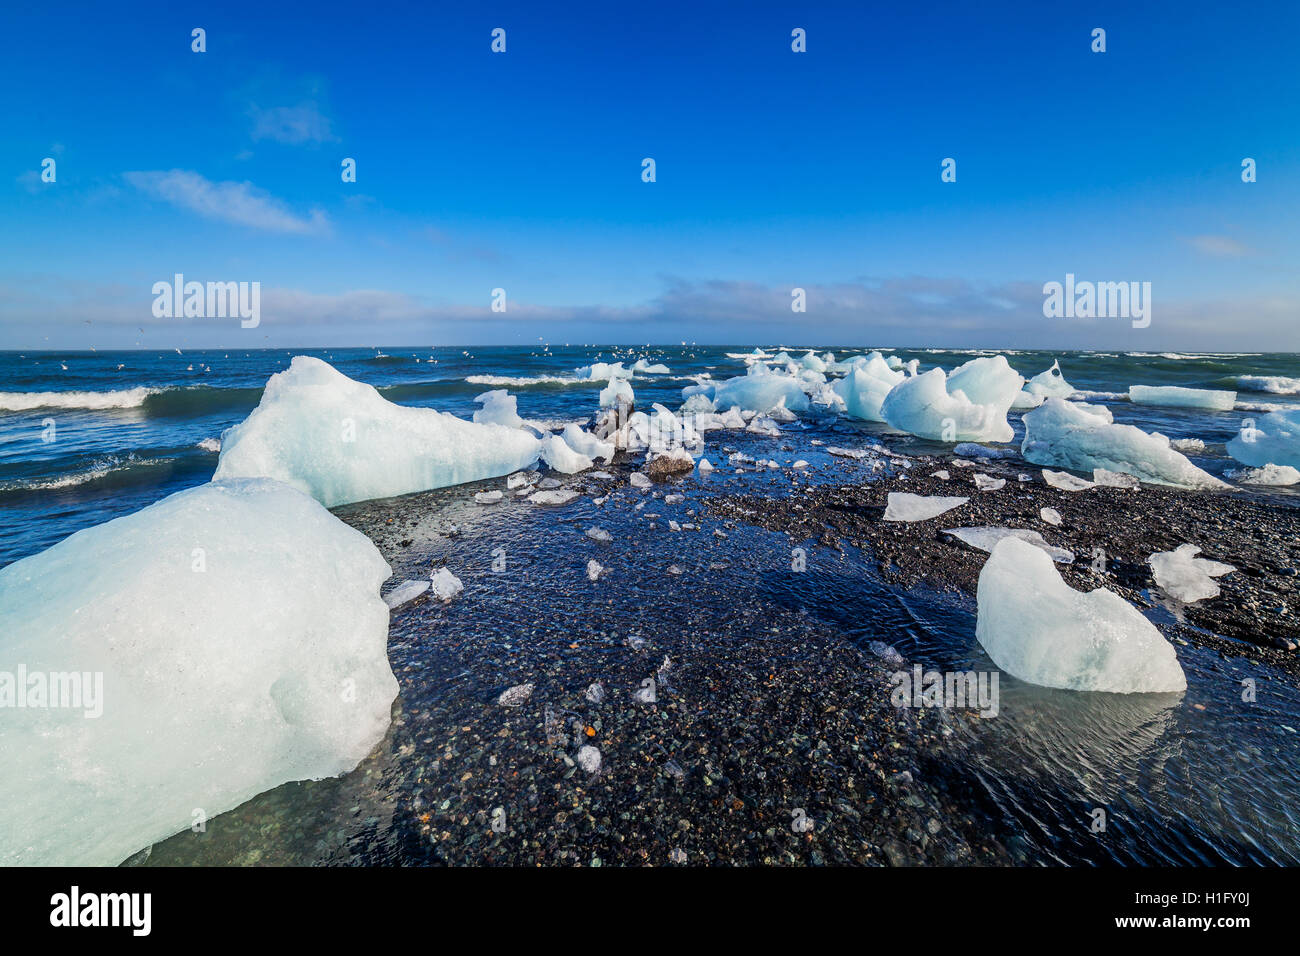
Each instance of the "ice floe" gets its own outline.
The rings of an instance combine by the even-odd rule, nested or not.
[[[1300,407],[1268,413],[1257,421],[1245,420],[1235,437],[1228,442],[1226,447],[1229,454],[1240,463],[1254,467],[1261,467],[1270,464],[1300,468]]]
[[[1184,455],[1170,447],[1169,440],[1161,435],[1147,433],[1134,426],[1116,424],[1090,408],[1056,398],[1048,398],[1041,407],[1024,415],[1025,435],[1020,449],[1024,459],[1033,463],[1086,471],[1100,468],[1132,475],[1146,482],[1194,488],[1214,489],[1228,487],[1223,482],[1191,463]]]
[[[278,479],[308,493],[327,506],[404,494],[499,476],[536,462],[541,447],[538,439],[524,431],[495,424],[476,424],[430,408],[399,406],[387,401],[370,385],[354,381],[317,358],[296,355],[287,370],[270,376],[259,406],[242,423],[226,430],[214,479],[265,477]]]
[[[960,390],[950,393],[944,371],[937,368],[921,375],[909,378],[895,386],[882,401],[881,412],[886,422],[894,428],[922,437],[942,441],[1010,441],[1015,435],[1005,416],[1011,405],[975,404]]]
[[[1222,411],[1232,411],[1236,400],[1236,393],[1232,391],[1203,389],[1169,386],[1150,386],[1134,385],[1129,388],[1129,398],[1132,403],[1139,404],[1173,407],[1186,407]]]

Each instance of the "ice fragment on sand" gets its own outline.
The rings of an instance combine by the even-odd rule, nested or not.
[[[887,505],[883,520],[890,521],[916,522],[933,518],[968,502],[967,497],[923,496],[909,493],[889,492],[887,500]]]
[[[427,580],[406,580],[384,595],[384,600],[390,609],[395,609],[413,600],[429,589],[431,582]]]
[[[1042,476],[1048,485],[1059,490],[1074,492],[1085,490],[1094,487],[1094,482],[1064,472],[1042,469]]]
[[[1216,597],[1220,594],[1220,589],[1213,579],[1235,571],[1235,566],[1196,557],[1201,549],[1193,544],[1184,544],[1170,552],[1159,552],[1151,555],[1146,561],[1152,568],[1156,584],[1169,595],[1185,603],[1190,603]]]
[[[463,586],[460,580],[446,568],[440,568],[431,574],[431,583],[432,593],[441,601],[448,602],[462,592]]]

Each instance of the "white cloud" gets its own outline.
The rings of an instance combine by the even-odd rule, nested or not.
[[[331,119],[322,112],[317,102],[308,100],[291,107],[277,107],[266,109],[255,105],[249,110],[253,120],[252,137],[254,141],[267,139],[291,145],[314,144],[338,141],[333,133]]]
[[[284,203],[248,182],[213,182],[192,170],[126,172],[124,176],[127,182],[146,193],[210,219],[228,222],[268,231],[299,234],[317,234],[329,231],[329,221],[323,212],[314,209],[305,217],[295,214]]]
[[[1251,254],[1252,250],[1241,242],[1226,236],[1212,235],[1205,234],[1184,238],[1184,241],[1203,254],[1216,257],[1241,257]]]

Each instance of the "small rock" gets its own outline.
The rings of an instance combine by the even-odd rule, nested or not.
[[[520,707],[530,698],[534,688],[534,683],[530,682],[513,686],[502,692],[498,698],[498,704],[508,707]]]

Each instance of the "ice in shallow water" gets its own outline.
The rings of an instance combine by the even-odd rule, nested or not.
[[[999,667],[1024,681],[1048,687],[1121,693],[1185,691],[1187,684],[1173,647],[1139,611],[1114,592],[1102,588],[1086,593],[1073,590],[1060,576],[1047,552],[1015,537],[1006,537],[995,545],[980,574],[978,583],[976,637]]]
[[[1271,464],[1300,468],[1300,408],[1272,411],[1256,421],[1245,419],[1238,434],[1227,443],[1227,452],[1239,462],[1255,467],[1262,467]]]
[[[370,541],[302,493],[276,480],[246,479],[204,485],[177,493],[140,511],[74,534],[53,548],[0,569],[0,670],[23,664],[29,673],[102,673],[102,715],[88,718],[82,708],[5,708],[0,734],[5,770],[0,779],[0,864],[110,865],[193,824],[195,807],[208,819],[284,782],[335,776],[353,769],[384,736],[398,687],[387,658],[388,608],[379,593],[390,568]]]
[[[1005,404],[981,404],[973,402],[961,391],[950,392],[944,370],[937,368],[918,376],[906,379],[891,390],[882,402],[881,411],[886,422],[894,428],[925,438],[940,441],[1010,441],[1015,433],[1005,418],[1011,403],[1009,398]]]
[[[1165,436],[1145,432],[1135,426],[1116,424],[1091,409],[1057,398],[1048,398],[1041,407],[1024,415],[1025,435],[1021,448],[1022,456],[1029,462],[1091,472],[1098,468],[1131,475],[1142,481],[1193,488],[1213,489],[1226,488],[1226,484],[1193,464],[1182,454],[1174,450]]]
[[[214,479],[265,477],[281,480],[311,495],[327,507],[448,486],[502,475],[535,463],[540,450],[539,440],[524,431],[495,424],[477,424],[428,408],[399,406],[384,399],[372,386],[350,379],[320,359],[296,355],[288,369],[270,377],[258,407],[244,421],[225,432]]]
[[[888,393],[906,377],[903,373],[893,370],[877,351],[868,357],[854,361],[844,378],[834,383],[832,389],[844,404],[846,413],[861,420],[876,422],[884,422],[881,406]]]
[[[1148,386],[1134,385],[1129,388],[1129,398],[1132,403],[1176,407],[1186,407],[1220,411],[1231,411],[1234,407],[1236,399],[1236,391],[1199,389],[1171,386]]]
[[[798,379],[786,374],[772,371],[760,364],[750,366],[748,374],[725,380],[716,386],[714,397],[715,407],[721,409],[733,406],[765,413],[780,405],[792,412],[806,411],[809,406],[808,397]]]

